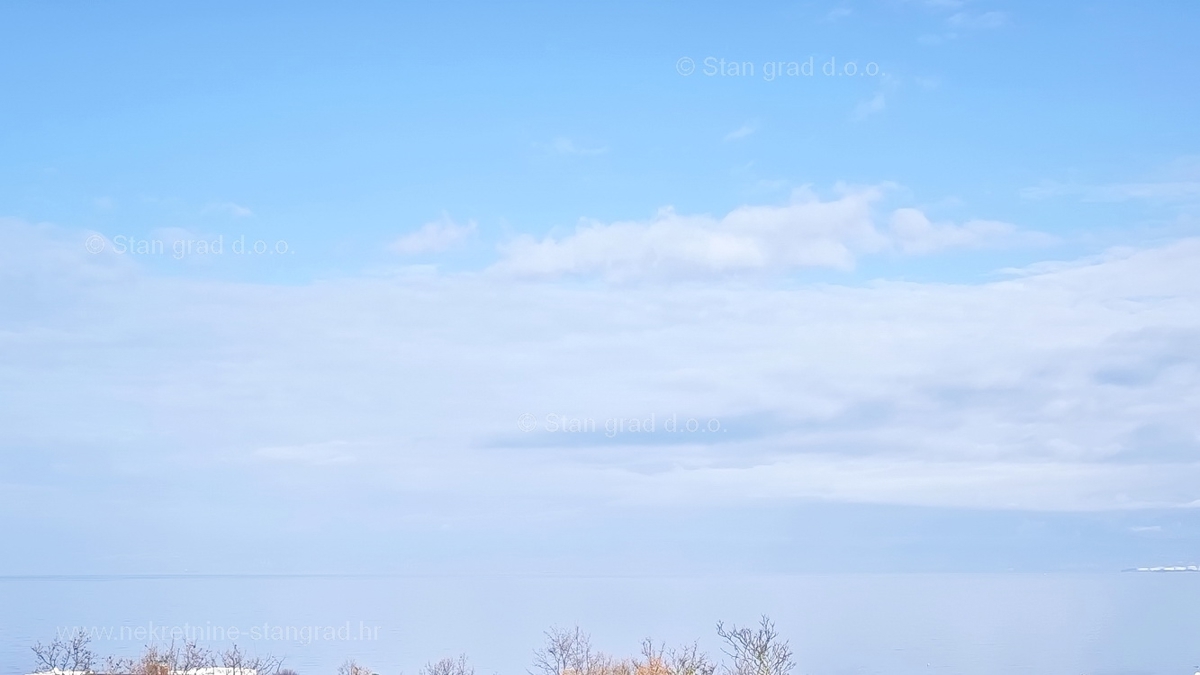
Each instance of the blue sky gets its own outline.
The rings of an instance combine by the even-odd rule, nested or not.
[[[0,369],[0,535],[17,544],[0,555],[0,572],[526,571],[571,573],[776,572],[811,570],[1101,569],[1196,560],[1200,305],[1200,96],[1193,85],[1200,11],[1194,4],[897,2],[358,5],[10,4],[0,10],[0,185]],[[250,553],[235,559],[187,550],[190,539],[225,540]],[[667,431],[667,418],[711,426],[712,433]],[[82,543],[72,561],[51,553],[63,539]],[[583,431],[550,428],[573,419]]]

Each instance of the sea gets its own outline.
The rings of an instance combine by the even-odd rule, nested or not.
[[[425,663],[464,653],[477,675],[519,675],[529,672],[548,629],[579,627],[591,636],[593,648],[618,656],[634,656],[645,637],[676,647],[694,643],[715,658],[723,658],[715,625],[753,626],[766,615],[794,651],[794,675],[1016,675],[1192,675],[1200,661],[1200,572],[1080,574],[814,574],[787,576],[592,577],[523,575],[505,576],[0,576],[0,675],[28,674],[35,667],[31,645],[79,630],[88,631],[97,654],[134,656],[147,644],[165,645],[190,639],[218,649],[234,644],[247,653],[278,656],[298,675],[331,675],[349,658],[381,675],[417,675]]]

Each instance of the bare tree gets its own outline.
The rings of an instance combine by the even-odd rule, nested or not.
[[[794,666],[793,655],[787,641],[780,639],[771,620],[764,615],[757,630],[732,626],[727,630],[722,622],[717,623],[717,633],[726,643],[727,647],[724,651],[733,661],[732,667],[727,668],[729,675],[788,675]]]
[[[79,629],[69,637],[65,639],[60,637],[55,639],[48,644],[44,644],[39,641],[31,648],[35,654],[36,666],[37,671],[65,670],[91,673],[96,662],[96,657],[90,647],[91,637],[84,629]]]
[[[547,641],[544,647],[535,651],[535,660],[530,675],[636,675],[638,665],[636,661],[629,659],[618,659],[598,651],[592,649],[589,636],[578,628],[568,630],[553,628],[545,633]]]
[[[436,662],[432,662],[427,664],[419,671],[419,675],[474,675],[474,669],[468,662],[465,654],[461,654],[457,659],[451,658],[444,658]]]
[[[566,675],[570,673],[577,675],[590,675],[595,660],[590,643],[590,637],[577,626],[570,630],[553,627],[545,633],[547,641],[544,647],[535,651],[534,672],[544,675]]]

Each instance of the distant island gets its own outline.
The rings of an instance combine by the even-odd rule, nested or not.
[[[1200,572],[1200,566],[1196,565],[1189,565],[1187,566],[1167,566],[1145,567],[1130,568],[1121,571],[1128,572]]]

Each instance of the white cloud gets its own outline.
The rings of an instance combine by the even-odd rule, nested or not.
[[[757,128],[756,124],[752,123],[748,123],[730,132],[724,137],[724,141],[727,142],[735,141],[744,139],[756,132]]]
[[[993,30],[1001,28],[1009,24],[1010,18],[1007,13],[995,10],[982,12],[958,11],[946,18],[945,23],[951,29],[943,33],[921,35],[917,40],[924,44],[934,45],[963,37],[962,33],[972,31]],[[929,3],[928,6],[941,10],[959,8],[963,3]]]
[[[476,222],[468,221],[464,226],[455,222],[446,214],[440,220],[428,222],[416,231],[402,236],[393,241],[389,246],[392,251],[407,255],[443,251],[462,243],[476,231]]]
[[[617,278],[650,274],[701,273],[755,270],[780,266],[807,266],[846,269],[854,266],[853,248],[880,248],[885,244],[871,223],[870,203],[879,197],[878,190],[864,189],[826,203],[805,192],[798,193],[796,202],[782,207],[740,207],[718,220],[709,216],[684,216],[667,207],[648,222],[631,221],[611,223],[583,222],[573,234],[561,239],[520,237],[501,247],[504,258],[494,267],[497,271],[523,276],[549,276],[598,273]]]
[[[1171,202],[1176,201],[1190,201],[1200,199],[1200,181],[1190,180],[1167,180],[1169,181],[1116,183],[1100,185],[1070,184],[1047,181],[1036,186],[1023,189],[1020,194],[1025,199],[1043,199],[1062,196],[1079,196],[1083,201],[1098,202],[1116,202],[1139,200]]]
[[[894,92],[900,84],[896,79],[886,76],[881,79],[879,90],[869,99],[860,101],[853,110],[851,116],[853,120],[860,121],[883,112],[887,108],[888,94]]]
[[[1076,197],[1085,202],[1119,202],[1139,200],[1151,202],[1188,204],[1200,201],[1200,156],[1181,156],[1160,167],[1142,180],[1105,183],[1065,182],[1046,180],[1035,186],[1027,187],[1019,192],[1022,197],[1028,199],[1044,199],[1067,196]]]
[[[556,153],[562,155],[590,156],[604,154],[608,152],[608,148],[604,146],[581,146],[569,138],[563,137],[559,137],[554,140],[550,147]]]
[[[120,280],[128,280],[135,270],[129,258],[116,253],[111,241],[101,233],[92,231],[68,231],[46,223],[30,224],[17,219],[0,217],[0,232],[3,236],[3,244],[0,248],[0,283],[13,284],[36,284],[40,289],[53,288],[55,295],[71,295],[71,290],[85,293],[90,287]],[[14,297],[10,300],[15,303],[27,302],[31,309],[39,304],[36,298],[27,296],[22,299]],[[54,270],[54,274],[46,275],[46,270]]]
[[[972,221],[964,225],[931,224],[921,212],[909,208],[896,211],[889,231],[877,229],[871,207],[883,195],[883,187],[851,189],[835,200],[823,201],[806,189],[795,192],[792,203],[782,206],[742,206],[719,218],[703,215],[684,216],[665,208],[649,221],[627,221],[608,224],[585,220],[572,234],[558,238],[519,237],[501,246],[503,258],[493,268],[499,273],[530,277],[552,277],[568,274],[601,275],[615,280],[648,276],[695,275],[810,267],[853,269],[858,255],[892,249],[914,253],[957,247],[977,247],[1023,240],[1015,226],[991,221]]]
[[[922,211],[912,208],[900,208],[892,213],[889,225],[892,240],[902,251],[910,253],[927,253],[950,248],[974,248],[1019,243],[1036,245],[1052,243],[1053,239],[1041,233],[1021,232],[1012,224],[998,221],[976,219],[970,220],[961,225],[950,223],[932,223]]]
[[[1008,16],[1002,11],[988,11],[980,13],[958,12],[951,16],[947,21],[952,27],[976,30],[984,30],[1000,28],[1008,23]]]
[[[882,92],[878,92],[870,99],[859,103],[855,108],[853,112],[853,119],[860,120],[881,112],[886,108],[886,95]]]
[[[247,207],[231,202],[221,202],[219,203],[211,203],[206,206],[204,210],[207,213],[215,212],[224,214],[236,218],[248,217],[253,215],[253,211]]]

